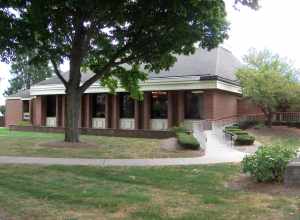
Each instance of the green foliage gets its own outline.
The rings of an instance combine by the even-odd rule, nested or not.
[[[17,92],[21,89],[28,89],[32,86],[31,85],[41,81],[49,77],[53,74],[53,72],[52,68],[48,65],[48,61],[43,62],[34,64],[29,62],[31,62],[34,58],[35,56],[33,52],[28,52],[24,54],[17,54],[16,57],[12,63],[10,73],[12,77],[9,81],[10,85],[4,93],[5,95],[9,95],[13,94]]]
[[[243,120],[238,123],[240,128],[243,129],[247,129],[254,126],[258,124],[259,122],[255,120]]]
[[[18,121],[17,124],[19,126],[31,126],[32,125],[29,121],[25,121],[21,120],[22,121]]]
[[[172,132],[177,133],[188,133],[189,132],[187,128],[183,126],[178,126],[176,127],[172,127],[171,130]]]
[[[196,1],[192,0],[182,1],[103,1],[91,0],[86,4],[80,0],[52,1],[48,0],[40,1],[25,0],[27,1],[6,1],[0,5],[1,27],[0,34],[1,38],[0,56],[3,61],[9,61],[17,54],[30,50],[36,51],[38,55],[34,61],[42,61],[49,60],[62,63],[65,59],[70,60],[70,70],[74,77],[78,77],[78,71],[83,67],[91,70],[98,75],[82,86],[82,91],[99,79],[111,89],[115,88],[114,78],[119,80],[121,85],[135,96],[139,98],[137,82],[145,78],[144,73],[137,67],[143,63],[143,69],[147,71],[159,72],[160,70],[167,69],[176,62],[175,54],[192,54],[195,50],[195,44],[203,48],[211,49],[217,46],[228,37],[227,33],[229,25],[226,19],[225,3],[221,0],[215,1]],[[128,66],[137,66],[132,69],[124,67]]]
[[[280,144],[274,144],[276,145],[264,146],[258,149],[254,155],[247,156],[243,159],[242,164],[242,169],[244,173],[249,173],[259,182],[266,182],[275,181],[279,182],[283,181],[284,172],[287,166],[288,162],[296,157],[296,148],[290,147],[289,148]]]
[[[198,150],[200,146],[196,138],[191,134],[190,134],[183,132],[178,132],[177,134],[178,142],[181,146],[185,148],[194,150]]]
[[[265,124],[262,122],[257,123],[254,127],[256,129],[260,129],[265,127]]]
[[[234,125],[232,126],[226,126],[224,130],[225,134],[230,134],[228,135],[234,136],[234,145],[241,145],[239,146],[246,145],[252,145],[254,143],[255,139],[256,138],[248,134],[248,132],[244,131],[241,129],[240,129],[238,125]]]
[[[249,98],[260,107],[266,116],[271,120],[271,114],[281,106],[291,105],[300,101],[297,95],[300,91],[300,87],[296,77],[297,71],[287,60],[280,57],[276,54],[274,54],[268,50],[261,51],[249,50],[249,54],[244,57],[245,67],[239,69],[236,74],[241,84],[243,95]]]
[[[247,133],[245,134],[235,134],[237,135],[235,139],[234,140],[234,145],[242,146],[245,145],[252,145],[254,143],[255,139],[255,137],[250,135]]]

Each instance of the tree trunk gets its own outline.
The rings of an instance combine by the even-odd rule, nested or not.
[[[79,124],[81,104],[81,94],[78,88],[67,88],[66,91],[65,113],[65,141],[67,142],[71,142],[75,143],[79,142],[79,135],[80,133],[79,128]]]
[[[273,112],[268,112],[267,117],[267,125],[270,129],[272,126]]]

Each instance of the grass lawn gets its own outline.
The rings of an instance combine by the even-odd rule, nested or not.
[[[195,166],[148,168],[108,168],[51,166],[47,167],[2,165],[0,169],[0,219],[33,220],[63,219],[67,220],[96,219],[136,219],[150,220],[169,219],[202,220],[234,219],[238,220],[265,219],[275,220],[280,219],[295,220],[300,218],[299,210],[300,206],[300,199],[299,194],[285,195],[253,192],[236,190],[226,187],[226,182],[239,174],[239,166],[234,165]]]
[[[153,158],[176,157],[188,157],[199,156],[199,153],[191,150],[165,150],[160,147],[161,140],[155,139],[129,138],[110,137],[100,136],[89,136],[81,135],[81,141],[89,143],[89,142],[94,144],[89,147],[84,147],[68,148],[43,146],[45,143],[63,140],[63,134],[30,132],[10,131],[5,128],[0,128],[0,155],[15,156],[29,156],[60,157],[93,158]]]
[[[263,144],[273,144],[280,143],[288,147],[300,146],[300,129],[295,128],[291,128],[284,126],[274,126],[271,128],[265,127],[258,129],[250,129],[248,130],[251,134],[255,136],[258,141]]]

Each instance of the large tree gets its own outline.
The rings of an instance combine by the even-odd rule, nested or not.
[[[8,61],[17,54],[32,48],[38,55],[35,60],[50,60],[53,65],[55,72],[66,88],[66,120],[65,141],[78,142],[79,138],[78,122],[81,94],[91,85],[100,79],[102,85],[114,90],[118,84],[116,80],[136,98],[140,95],[138,84],[139,80],[145,80],[146,74],[140,71],[139,67],[142,63],[145,70],[158,72],[163,69],[167,69],[174,64],[176,54],[190,54],[194,52],[196,45],[203,48],[211,49],[217,46],[227,37],[228,24],[226,20],[225,3],[221,0],[118,0],[22,0],[0,1],[0,51],[2,60]],[[66,80],[61,74],[58,67],[65,60],[69,60],[70,77]],[[81,85],[82,67],[92,70],[96,74]],[[247,5],[255,8],[258,0],[236,0],[232,3]],[[123,64],[128,64],[129,68],[125,68]]]
[[[251,99],[254,103],[258,105],[266,117],[267,119],[267,123],[271,128],[273,115],[277,110],[300,102],[299,101],[298,95],[300,91],[300,87],[297,78],[298,71],[285,59],[276,54],[275,54],[268,50],[258,51],[254,49],[251,49],[248,54],[244,56],[245,66],[239,69],[236,74],[241,84],[243,95]]]
[[[31,85],[32,85],[45,79],[48,77],[52,76],[53,72],[53,69],[48,65],[48,61],[33,64],[30,62],[34,59],[35,55],[31,52],[26,52],[28,53],[20,54],[16,54],[16,58],[14,60],[11,65],[10,74],[12,78],[8,81],[10,85],[4,93],[4,95],[10,95],[16,93],[18,90],[23,89],[30,89]]]

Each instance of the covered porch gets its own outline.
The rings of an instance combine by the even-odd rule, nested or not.
[[[139,101],[132,99],[128,93],[121,92],[114,95],[107,93],[87,93],[82,96],[82,101],[81,112],[79,122],[79,127],[84,128],[107,129],[105,128],[116,129],[125,129],[130,130],[135,129],[166,130],[172,127],[182,125],[190,128],[193,121],[198,121],[209,117],[209,112],[210,102],[208,98],[210,92],[206,92],[199,90],[179,91],[150,91],[144,92],[144,97],[143,101]],[[64,127],[65,103],[65,95],[45,95],[36,97],[36,117],[41,126],[54,127]]]

